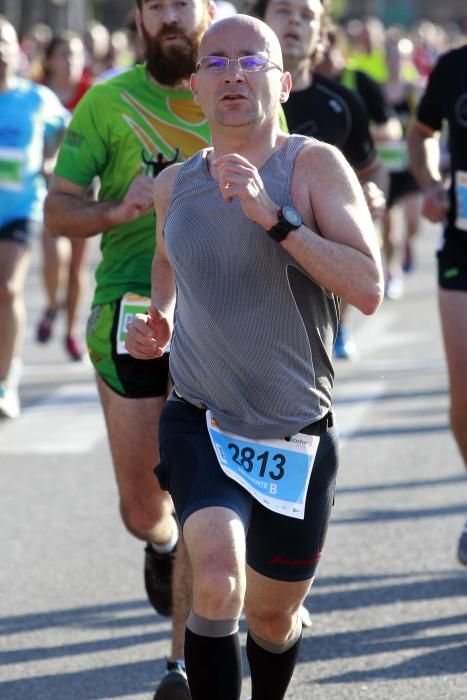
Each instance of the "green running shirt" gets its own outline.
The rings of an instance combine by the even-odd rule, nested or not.
[[[148,79],[145,67],[141,65],[91,88],[76,107],[57,160],[55,174],[83,187],[89,186],[96,175],[101,179],[99,200],[122,200],[135,177],[142,175],[155,175],[170,163],[183,161],[199,150],[210,145],[210,134],[207,122],[199,107],[195,104],[190,90],[180,91],[156,85]],[[149,296],[151,284],[151,267],[155,245],[155,231],[154,212],[103,232],[101,243],[102,259],[96,271],[96,287],[93,306],[114,301],[129,291]]]

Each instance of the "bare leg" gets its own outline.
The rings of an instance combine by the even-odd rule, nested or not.
[[[226,508],[220,507],[209,507],[198,511],[189,516],[184,527],[184,535],[193,570],[193,609],[196,614],[212,620],[222,620],[239,617],[242,609],[245,590],[245,534],[242,522],[237,514]]]
[[[64,274],[68,264],[70,249],[70,241],[64,238],[52,238],[44,227],[42,233],[42,247],[43,251],[42,262],[42,275],[47,298],[46,308],[37,328],[37,338],[39,342],[47,342],[51,336],[56,315],[60,305],[60,292],[64,285]]]
[[[245,601],[245,612],[250,629],[259,637],[264,640],[276,644],[285,644],[294,628],[299,610],[312,584],[312,580],[293,582],[276,581],[259,574],[248,566],[247,571],[247,591]]]
[[[120,510],[125,526],[138,539],[161,545],[171,538],[173,523],[172,515],[173,503],[167,492],[161,490],[153,470],[159,459],[158,424],[165,397],[141,399],[127,399],[116,394],[97,376],[97,383],[104,411],[120,499]],[[173,614],[172,660],[181,659],[184,655],[184,636],[186,621],[191,604],[191,568],[182,538],[178,545],[172,584]]]
[[[450,386],[450,412],[451,428],[457,443],[466,468],[467,468],[467,337],[467,292],[439,289],[439,302],[446,355],[448,367]]]
[[[86,286],[86,275],[83,263],[84,263],[87,244],[86,239],[71,239],[71,254],[69,267],[68,288],[66,303],[67,308],[66,331],[67,336],[74,336],[74,328],[79,307],[79,304],[82,299]]]
[[[340,322],[345,325],[348,325],[350,317],[351,311],[351,307],[347,302],[343,301],[341,301],[340,314]]]
[[[348,359],[356,356],[357,350],[348,325],[352,307],[347,303],[341,300],[339,327],[333,352],[335,357],[343,359]]]
[[[439,302],[446,355],[448,367],[450,387],[450,415],[451,429],[458,446],[466,468],[467,468],[467,321],[467,292],[439,289]],[[457,557],[460,563],[467,567],[467,523],[466,523],[458,541],[457,550]]]
[[[398,225],[397,212],[396,206],[386,211],[383,220],[383,246],[387,279],[401,275],[402,245],[401,232]]]
[[[127,399],[115,393],[97,376],[97,384],[104,412],[120,500],[120,510],[125,525],[129,532],[141,540],[162,544],[170,539],[172,532],[172,501],[167,492],[161,490],[152,470],[159,460],[158,445],[158,426],[160,414],[165,401],[164,397],[137,399]]]
[[[172,590],[173,600],[172,631],[172,637],[171,660],[179,660],[184,658],[184,643],[186,623],[192,604],[192,574],[190,561],[184,540],[181,535],[177,547],[177,554],[174,566]]]
[[[25,325],[26,312],[23,293],[24,283],[30,259],[30,251],[25,246],[14,241],[2,240],[0,244],[0,325],[2,336],[2,340],[0,344],[0,380],[7,379],[12,360],[15,354],[19,354]]]
[[[69,243],[61,239],[51,237],[45,228],[42,230],[42,248],[43,252],[42,265],[43,280],[47,297],[47,307],[53,309],[57,309],[59,304],[58,296],[59,290],[63,283],[63,259],[65,252],[63,247]]]
[[[413,253],[412,248],[413,240],[419,230],[421,210],[421,195],[417,193],[413,193],[404,197],[402,202],[405,228],[404,257],[404,270],[409,271],[413,268]]]
[[[245,568],[245,531],[239,516],[228,508],[218,507],[207,507],[190,515],[184,525],[184,535],[193,570],[193,610],[188,619],[185,644],[187,674],[193,700],[201,700],[205,698],[218,698],[224,700],[239,700],[242,682],[240,642],[238,631],[238,620],[242,610],[246,583]],[[206,674],[205,659],[210,659],[210,671]]]
[[[393,218],[391,214],[392,209],[386,209],[383,218],[383,243],[384,261],[387,275],[389,272],[390,265],[394,254],[393,235]]]

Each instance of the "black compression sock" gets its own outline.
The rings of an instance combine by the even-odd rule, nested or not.
[[[224,637],[207,637],[196,634],[187,628],[185,638],[185,663],[192,700],[240,700],[242,677],[242,669],[239,637],[238,632]]]
[[[301,641],[301,634],[293,645],[282,653],[275,653],[262,648],[248,632],[246,648],[247,655],[250,666],[252,690],[252,700],[283,700],[294,671]]]

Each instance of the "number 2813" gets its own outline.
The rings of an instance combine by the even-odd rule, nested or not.
[[[277,481],[283,478],[284,474],[284,469],[286,462],[286,457],[281,453],[275,453],[271,456],[268,449],[260,454],[256,454],[255,450],[250,447],[245,447],[241,449],[236,443],[230,442],[227,447],[232,453],[232,458],[234,462],[251,474],[256,464],[259,468],[258,476],[264,479],[268,465],[270,468],[267,474],[270,478]]]

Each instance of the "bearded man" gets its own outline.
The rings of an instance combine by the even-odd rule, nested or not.
[[[96,272],[96,286],[87,332],[87,343],[104,412],[119,494],[121,516],[129,532],[145,543],[145,584],[149,600],[158,613],[173,616],[172,650],[167,671],[155,695],[155,700],[186,700],[190,698],[183,662],[184,628],[190,602],[191,582],[184,552],[178,540],[178,529],[171,499],[154,478],[153,469],[159,460],[157,429],[160,413],[166,399],[168,380],[168,354],[149,362],[132,358],[124,348],[126,325],[133,314],[146,308],[151,286],[151,267],[155,245],[153,202],[153,178],[170,163],[184,160],[210,143],[209,127],[189,88],[189,79],[195,68],[199,41],[216,13],[212,0],[157,0],[137,0],[137,26],[147,45],[146,63],[92,88],[76,108],[60,152],[45,208],[45,223],[52,235],[85,238],[102,233],[102,257]],[[99,202],[88,202],[84,195],[95,176],[101,179]]]

